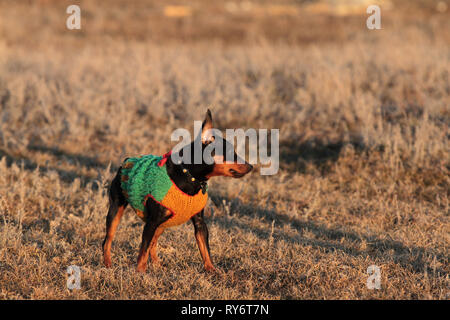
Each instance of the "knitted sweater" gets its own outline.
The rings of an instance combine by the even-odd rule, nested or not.
[[[167,227],[178,225],[187,221],[193,216],[198,213],[205,207],[208,197],[207,193],[203,194],[202,189],[195,195],[191,196],[180,190],[170,178],[167,172],[165,162],[161,156],[147,155],[140,157],[126,159],[122,164],[121,177],[121,186],[124,194],[131,206],[135,209],[144,212],[145,203],[149,197],[168,209],[173,213],[172,217],[160,226]]]

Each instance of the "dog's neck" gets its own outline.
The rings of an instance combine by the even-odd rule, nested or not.
[[[169,156],[166,163],[167,173],[171,179],[180,190],[189,195],[194,195],[198,193],[202,188],[206,193],[207,182],[207,178],[203,176],[193,176],[189,169],[185,165],[181,164],[175,164]]]

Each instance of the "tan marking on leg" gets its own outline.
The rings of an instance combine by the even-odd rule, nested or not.
[[[153,263],[157,265],[158,263],[158,259],[156,254],[157,240],[159,236],[163,233],[164,229],[165,228],[162,228],[158,227],[155,231],[147,250],[144,249],[142,245],[141,246],[139,253],[137,267],[137,271],[141,272],[145,272],[146,271],[149,254],[151,254],[152,262]]]
[[[146,270],[147,266],[148,255],[149,251],[142,248],[142,245],[139,252],[139,254],[137,264],[137,271],[139,272],[143,272],[143,274]]]
[[[215,271],[215,269],[212,263],[208,249],[204,238],[200,233],[196,233],[195,235],[198,246],[204,265],[205,269],[208,271]]]
[[[164,232],[165,228],[159,227],[155,232],[155,233],[150,244],[150,255],[152,263],[152,264],[157,265],[159,265],[159,259],[157,255],[157,241],[160,235]]]
[[[107,231],[107,238],[103,248],[104,256],[104,263],[106,267],[111,267],[112,262],[111,261],[111,245],[115,235],[117,228],[119,224],[124,211],[124,206],[120,206],[122,207],[119,207],[117,212]]]

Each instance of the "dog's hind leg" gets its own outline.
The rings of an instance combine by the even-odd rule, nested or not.
[[[122,192],[120,182],[120,175],[121,169],[119,169],[109,188],[109,208],[106,220],[106,235],[102,245],[103,250],[104,264],[107,267],[111,267],[111,245],[116,231],[121,218],[126,207],[128,203],[125,198]]]

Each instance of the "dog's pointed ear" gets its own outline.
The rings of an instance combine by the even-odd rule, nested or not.
[[[203,144],[207,144],[215,140],[212,132],[213,126],[211,111],[208,109],[206,113],[205,118],[202,124],[202,127],[201,140]]]

